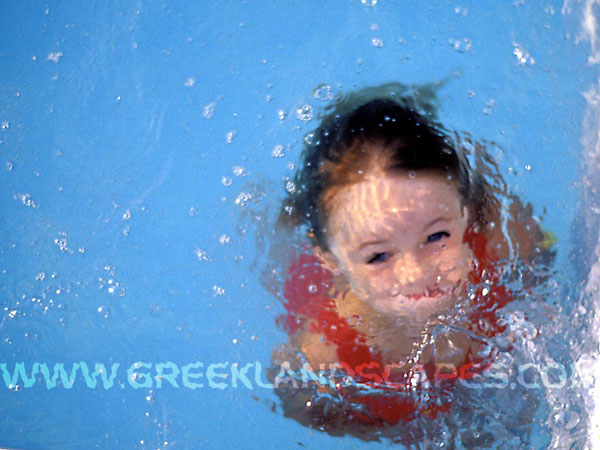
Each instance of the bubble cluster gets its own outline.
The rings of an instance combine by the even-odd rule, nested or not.
[[[50,61],[55,64],[58,63],[63,55],[63,53],[61,52],[52,52],[48,54],[47,59],[49,61]]]
[[[325,101],[329,101],[333,99],[334,98],[334,94],[333,89],[330,85],[324,84],[318,87],[314,90],[312,94],[314,98]]]
[[[535,64],[535,60],[523,46],[517,42],[513,42],[513,53],[517,59],[517,63],[521,66],[531,66]]]
[[[449,42],[450,46],[455,50],[460,53],[466,53],[470,51],[472,47],[472,41],[467,38],[463,38],[461,39],[450,39]]]
[[[275,158],[281,158],[285,156],[285,152],[284,151],[285,149],[283,145],[279,144],[277,145],[276,145],[272,152],[272,156]]]
[[[233,130],[230,131],[226,133],[226,142],[227,144],[231,144],[236,137],[237,135],[237,131]]]
[[[373,38],[371,39],[371,43],[374,47],[378,48],[382,48],[384,45],[383,40],[380,38]]]
[[[307,122],[313,119],[314,115],[314,109],[312,105],[308,104],[305,104],[300,106],[300,107],[296,109],[296,116],[298,119],[302,121]]]

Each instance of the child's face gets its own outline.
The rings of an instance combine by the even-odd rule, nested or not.
[[[472,253],[462,239],[468,224],[466,208],[461,207],[461,198],[456,186],[442,175],[429,173],[405,173],[391,174],[374,168],[365,176],[364,180],[341,188],[333,194],[330,200],[327,236],[330,249],[330,260],[349,282],[352,292],[372,304],[375,309],[384,312],[394,312],[424,318],[442,312],[452,305],[456,294],[471,268]]]

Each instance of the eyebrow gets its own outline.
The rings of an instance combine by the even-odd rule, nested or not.
[[[429,222],[424,226],[423,230],[426,230],[440,223],[446,222],[450,222],[451,220],[449,217],[440,216]],[[384,238],[385,239],[378,239],[371,241],[364,242],[359,245],[356,251],[359,251],[366,247],[374,245],[382,244],[387,242],[389,240]]]
[[[441,222],[450,222],[451,220],[450,218],[441,216],[442,217],[439,217],[426,224],[423,229],[426,230]]]
[[[380,244],[387,242],[387,239],[377,239],[379,240],[365,242],[360,245],[357,249],[357,251],[359,251],[368,246],[370,246]]]

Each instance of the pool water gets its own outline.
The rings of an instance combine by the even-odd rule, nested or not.
[[[566,367],[579,362],[571,389],[542,390],[533,428],[522,441],[518,433],[503,440],[509,446],[593,448],[600,440],[592,390],[597,341],[594,313],[597,300],[593,264],[597,241],[597,174],[598,45],[595,2],[517,0],[491,6],[478,1],[397,3],[383,0],[350,0],[342,2],[176,2],[24,2],[4,4],[0,20],[0,363],[0,446],[19,448],[220,448],[243,445],[253,448],[367,448],[394,443],[364,441],[348,434],[334,437],[284,417],[278,396],[268,387],[267,370],[273,350],[288,338],[274,320],[284,309],[276,293],[283,274],[265,277],[274,216],[300,158],[301,141],[316,127],[320,114],[339,96],[356,89],[391,82],[414,86],[438,82],[439,116],[446,127],[495,143],[493,157],[511,192],[532,203],[535,214],[557,238],[553,284],[544,285],[547,302],[562,313],[555,322],[546,322],[528,302],[520,302],[515,321],[525,313],[539,321],[547,336],[541,349],[520,348],[535,364],[549,363],[548,357]],[[485,421],[485,413],[507,400],[500,391],[493,399],[480,399],[478,426],[492,447],[503,419]],[[442,444],[445,438],[426,424],[427,442]]]

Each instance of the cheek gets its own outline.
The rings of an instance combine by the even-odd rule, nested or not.
[[[454,279],[458,275],[462,276],[470,271],[473,256],[468,246],[460,242],[453,242],[452,244],[448,243],[445,248],[440,249],[437,255],[437,265],[442,272],[447,272],[451,273],[454,272]]]
[[[365,298],[379,295],[384,291],[392,286],[394,278],[393,274],[393,270],[382,269],[375,271],[371,270],[367,267],[356,268],[348,273],[349,284],[352,291],[356,294]]]

